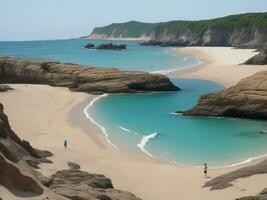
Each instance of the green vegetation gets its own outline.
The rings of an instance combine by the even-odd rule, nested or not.
[[[251,31],[253,27],[263,28],[267,28],[267,13],[249,13],[247,14],[233,15],[221,18],[212,19],[208,20],[194,21],[174,21],[163,23],[161,23],[157,28],[156,26],[156,31],[159,33],[165,31],[169,33],[177,34],[177,35],[189,29],[193,34],[194,37],[198,37],[204,34],[205,31],[210,28],[214,28],[228,31],[232,31],[233,29],[238,28],[242,29],[243,33],[244,34],[245,34]]]
[[[225,17],[207,20],[195,21],[174,21],[159,23],[144,23],[132,21],[125,23],[115,23],[108,26],[96,28],[94,29],[93,33],[98,34],[104,34],[108,37],[112,36],[115,37],[140,37],[146,35],[148,36],[155,30],[156,33],[161,33],[166,31],[172,34],[178,35],[185,32],[186,30],[190,30],[193,34],[193,37],[196,38],[203,35],[208,28],[214,28],[223,30],[230,31],[236,28],[241,28],[241,34],[246,34],[250,32],[253,27],[263,28],[267,28],[267,13],[249,13],[247,14],[233,15]]]
[[[121,23],[114,23],[110,25],[102,27],[95,28],[92,33],[95,34],[104,34],[108,37],[121,37],[128,38],[126,37],[134,38],[150,35],[157,25],[158,24],[148,23],[143,23],[135,21],[129,21],[131,22]]]

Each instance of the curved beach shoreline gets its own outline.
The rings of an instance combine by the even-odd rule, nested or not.
[[[166,160],[162,158],[156,157],[153,153],[149,151],[145,148],[147,144],[158,136],[158,132],[153,132],[152,134],[146,135],[142,137],[140,142],[136,144],[140,151],[140,153],[143,153],[148,156],[164,163],[169,164],[173,164],[179,167],[200,168],[204,167],[203,166],[193,165],[187,165],[181,162],[177,161]],[[105,138],[106,142],[112,145],[115,149],[120,150],[120,148],[113,143],[110,139],[105,127],[104,127],[97,122],[96,121],[90,114],[89,109],[99,100],[108,96],[107,94],[103,94],[103,95],[98,96],[93,99],[89,103],[84,109],[83,108],[79,108],[80,111],[82,109],[86,117],[87,118],[88,118],[90,122],[100,128],[101,131]],[[210,164],[209,169],[219,169],[235,167],[239,166],[241,167],[245,164],[255,161],[259,160],[263,160],[267,158],[267,153],[262,154],[254,156],[254,157],[245,158],[244,160],[240,159],[235,160],[238,162],[230,162],[229,164],[221,165],[211,165]],[[127,132],[131,132],[135,134],[138,134],[136,133],[123,127],[118,127],[121,129]],[[126,150],[124,147],[123,151],[127,151],[132,154],[132,151],[126,148]],[[172,113],[175,114],[176,116],[176,113]]]
[[[180,199],[204,199],[231,200],[243,196],[257,194],[267,185],[267,174],[257,175],[244,179],[240,179],[234,182],[234,186],[223,190],[211,191],[207,188],[201,188],[207,180],[211,180],[203,177],[202,169],[194,167],[186,167],[173,165],[150,157],[142,153],[138,154],[128,152],[116,149],[105,140],[105,136],[97,125],[90,122],[84,115],[83,110],[89,105],[93,103],[98,96],[77,92],[72,92],[64,88],[53,87],[41,85],[12,84],[11,86],[16,90],[0,94],[0,100],[4,105],[14,131],[22,138],[31,141],[32,145],[38,148],[48,150],[54,153],[53,159],[53,164],[42,164],[40,171],[45,175],[50,175],[61,169],[67,168],[67,162],[73,162],[81,165],[82,169],[89,172],[104,174],[112,178],[115,188],[130,191],[145,200]],[[213,63],[212,53],[207,56],[207,50],[204,50],[202,58],[198,57],[205,62],[202,66],[186,72],[180,72],[170,74],[175,77],[200,78],[212,80],[225,83],[230,86],[246,76],[247,74],[266,69],[266,66],[255,67],[253,66],[244,66],[250,69],[249,72],[237,74],[235,70],[236,79],[234,81],[232,76],[224,76],[228,73],[234,73],[230,69],[233,64],[230,63],[224,73],[213,74],[215,67],[220,65]],[[224,168],[209,169],[209,175],[212,178],[239,168],[241,165]],[[69,149],[65,150],[62,144],[65,138],[68,140],[70,145]],[[251,165],[259,162],[263,159],[258,159],[251,162],[242,164],[242,167]],[[182,48],[178,50],[191,52],[194,48]],[[202,48],[197,51],[193,51],[198,56]],[[210,59],[209,63],[204,60],[205,56]],[[239,65],[238,70],[243,70]],[[224,49],[231,52],[236,50],[228,50]]]
[[[235,187],[231,187],[224,190],[214,191],[210,191],[206,188],[201,188],[208,179],[203,178],[202,169],[191,167],[182,167],[169,164],[156,159],[151,158],[145,155],[130,153],[123,151],[119,151],[109,144],[104,138],[103,134],[99,128],[84,117],[83,109],[97,96],[76,92],[71,92],[64,88],[51,87],[40,85],[12,85],[16,90],[0,94],[0,98],[6,108],[6,112],[9,116],[11,124],[15,131],[24,139],[32,141],[32,144],[38,148],[46,149],[54,153],[53,159],[53,164],[42,164],[40,171],[45,175],[49,175],[60,169],[67,168],[67,162],[74,162],[80,164],[83,170],[90,172],[104,174],[112,178],[115,187],[120,189],[129,190],[145,200],[180,199],[230,199],[246,195],[256,194],[266,185],[267,175],[255,176],[235,182]],[[221,169],[210,169],[209,176],[214,177],[223,174],[238,168],[239,167],[232,167]],[[66,150],[62,147],[62,142],[66,138],[69,140],[70,148]],[[259,161],[255,161],[251,163],[256,163]],[[19,97],[20,101],[16,101]]]
[[[178,48],[175,50],[186,55],[195,57],[203,62],[200,65],[195,67],[183,70],[177,70],[166,74],[171,77],[178,77],[198,79],[211,80],[219,83],[229,87],[234,85],[242,79],[246,77],[250,76],[260,71],[267,70],[267,65],[243,65],[244,62],[258,53],[259,52],[255,52],[255,49],[237,49],[229,47],[185,47],[181,48]]]

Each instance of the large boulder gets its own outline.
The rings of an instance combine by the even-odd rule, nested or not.
[[[250,77],[244,79],[234,86],[222,91],[216,92],[202,96],[195,107],[183,113],[184,115],[199,116],[218,116],[239,117],[246,118],[267,119],[267,71],[257,73]]]
[[[17,83],[40,84],[47,84],[53,86],[58,86],[67,87],[74,91],[79,91],[91,93],[129,93],[151,91],[176,91],[180,89],[172,84],[168,77],[158,74],[152,74],[145,72],[136,72],[122,71],[112,68],[108,69],[77,65],[75,64],[66,64],[55,62],[50,62],[22,60],[8,57],[0,57],[0,83]]]
[[[247,60],[244,64],[249,65],[267,65],[267,47],[264,47],[264,48],[260,50],[260,53]]]
[[[94,44],[90,43],[88,43],[85,47],[86,48],[90,48],[88,49],[93,48],[96,46]]]
[[[76,167],[68,170],[59,171],[51,176],[50,180],[47,185],[48,187],[56,193],[66,197],[73,200],[120,200],[141,200],[134,195],[130,193],[114,189],[111,180],[103,175],[93,174],[87,172],[81,171]]]

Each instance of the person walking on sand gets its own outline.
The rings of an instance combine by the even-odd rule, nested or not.
[[[64,140],[64,146],[66,150],[67,147],[67,140]]]
[[[203,170],[204,172],[205,177],[207,177],[207,173],[208,169],[207,164],[205,162]]]

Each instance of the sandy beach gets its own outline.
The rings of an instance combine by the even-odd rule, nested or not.
[[[53,87],[41,85],[10,84],[16,90],[0,93],[0,101],[5,107],[5,111],[8,116],[14,131],[23,139],[30,141],[34,147],[49,150],[55,154],[52,158],[53,164],[42,164],[40,171],[47,177],[58,170],[67,168],[67,162],[74,162],[81,165],[81,169],[90,172],[103,174],[111,178],[116,188],[129,191],[141,198],[145,200],[182,199],[186,200],[197,199],[203,199],[231,200],[242,196],[251,195],[255,195],[267,186],[267,175],[254,176],[234,182],[234,186],[223,190],[211,191],[207,188],[202,188],[203,184],[210,179],[204,177],[201,168],[176,166],[148,157],[141,152],[136,154],[121,150],[116,149],[106,141],[100,129],[89,121],[84,115],[83,110],[96,96],[77,92],[71,92],[64,88]],[[240,167],[240,166],[235,167],[218,169],[209,169],[209,177],[215,177],[221,174],[231,171]],[[69,147],[66,151],[63,147],[64,138],[69,141]]]
[[[174,77],[196,78],[201,79],[211,80],[222,84],[228,87],[235,85],[239,81],[244,78],[252,75],[260,71],[267,70],[267,65],[242,65],[245,61],[259,53],[252,49],[236,49],[229,47],[186,47],[184,48],[177,48],[177,51],[184,54],[198,58],[203,63],[199,66],[191,69],[179,71],[175,71],[168,74],[169,76]]]

